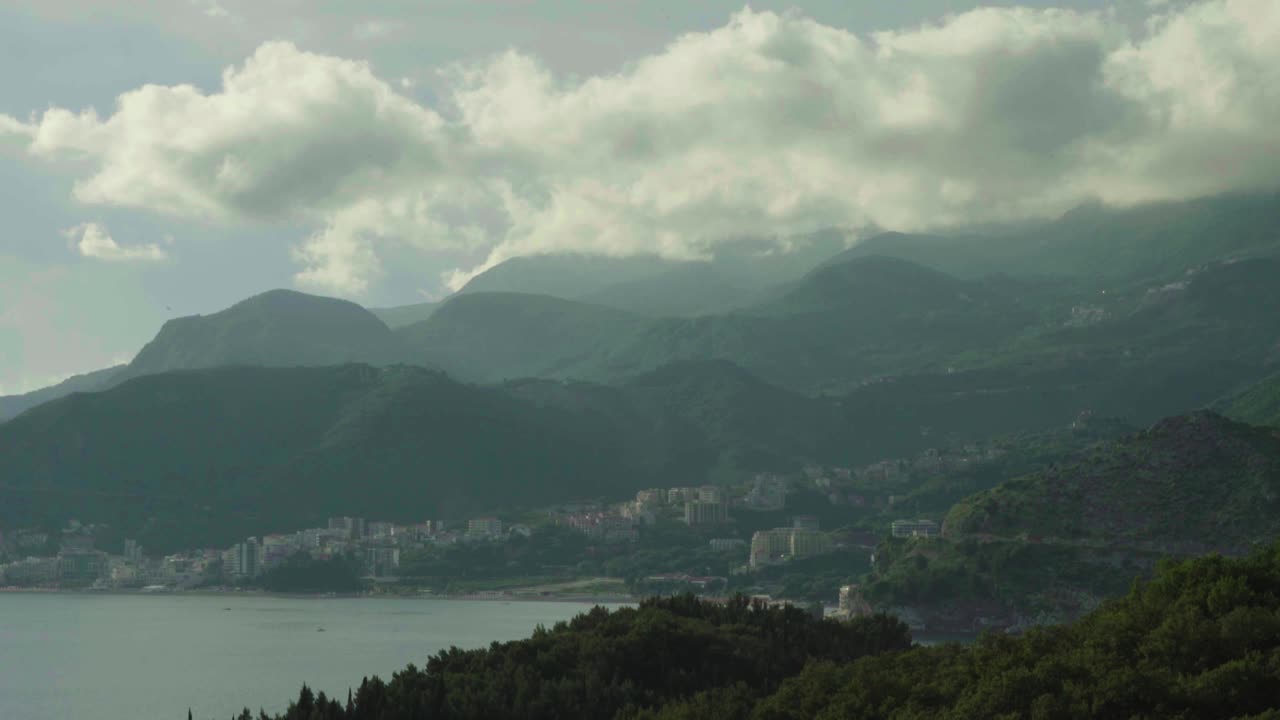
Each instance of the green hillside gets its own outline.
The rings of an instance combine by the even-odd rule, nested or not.
[[[33,407],[76,392],[95,392],[109,386],[118,373],[125,369],[123,364],[75,376],[55,385],[20,395],[8,396],[0,396],[0,423]]]
[[[404,520],[456,515],[472,509],[625,493],[640,485],[639,470],[619,458],[615,436],[568,413],[534,406],[497,390],[461,385],[433,371],[403,367],[380,369],[351,365],[325,368],[233,368],[161,374],[139,378],[105,392],[73,396],[41,406],[0,427],[0,526],[15,527],[35,522],[60,526],[69,518],[110,524],[158,549],[222,545],[245,535],[317,524],[327,515],[346,513]]]
[[[1014,480],[960,502],[947,517],[944,533],[951,539],[988,535],[1004,538],[1027,536],[1174,551],[1202,551],[1209,548],[1238,553],[1259,542],[1270,542],[1280,530],[1280,435],[1270,430],[1237,423],[1208,411],[1165,419],[1148,430],[1113,442],[1104,442],[1056,466]]]
[[[641,318],[619,310],[542,295],[476,292],[456,296],[447,301],[425,321],[401,328],[398,332],[417,360],[443,368],[451,374],[469,381],[492,382],[525,377],[581,377],[575,370],[581,362],[621,341],[645,323]]]
[[[455,648],[432,655],[421,668],[411,665],[387,680],[367,677],[345,702],[304,688],[277,720],[393,720],[422,717],[461,720],[501,718],[613,718],[617,720],[773,720],[1033,718],[1230,718],[1270,720],[1280,712],[1275,686],[1280,649],[1280,547],[1272,546],[1243,559],[1203,558],[1164,566],[1152,582],[1134,584],[1125,597],[1097,608],[1075,624],[1033,630],[1018,638],[990,633],[971,645],[907,646],[910,639],[903,624],[877,615],[841,622],[811,618],[798,608],[767,608],[739,596],[722,605],[684,597],[645,600],[637,608],[593,609],[569,622],[535,630],[531,638],[468,651]]]
[[[109,523],[159,549],[225,543],[245,535],[314,524],[329,515],[343,513],[408,520],[539,505],[582,498],[622,498],[643,487],[698,484],[712,480],[738,480],[761,470],[787,471],[811,462],[846,463],[873,458],[857,439],[859,429],[842,423],[834,405],[771,387],[728,363],[692,364],[661,370],[620,387],[530,379],[487,388],[461,384],[439,373],[417,367],[225,368],[148,375],[100,393],[74,395],[36,408],[0,427],[0,527],[64,524],[68,519]]]
[[[1231,417],[1240,421],[1258,425],[1280,427],[1280,375],[1276,375],[1251,387],[1225,404],[1224,412]]]

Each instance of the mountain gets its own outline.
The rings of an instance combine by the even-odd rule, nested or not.
[[[109,386],[113,379],[125,368],[124,364],[74,376],[55,385],[19,395],[0,397],[0,422],[10,419],[31,408],[49,401],[78,392],[94,392]]]
[[[439,306],[439,302],[428,302],[409,305],[381,308],[369,308],[369,312],[393,330],[429,319]]]
[[[842,393],[877,377],[925,371],[945,371],[950,358],[966,350],[993,346],[1009,340],[1037,318],[1020,306],[1017,298],[997,293],[977,282],[962,281],[906,261],[869,256],[822,268],[790,285],[779,297],[727,314],[693,318],[667,318],[652,322],[588,366],[596,377],[608,378],[640,373],[676,361],[698,359],[729,359],[774,384],[809,394],[824,392]]]
[[[614,284],[582,296],[582,301],[656,317],[668,316],[683,317],[721,313],[752,304],[769,291],[760,287],[739,284],[741,280],[728,276],[711,263],[689,262],[656,274]]]
[[[709,480],[740,480],[757,471],[785,471],[813,462],[844,464],[869,457],[859,454],[858,429],[842,424],[833,404],[771,387],[728,363],[689,363],[642,376],[621,387],[543,380],[524,380],[486,387],[461,384],[436,371],[406,366],[375,368],[363,365],[278,368],[230,367],[164,373],[135,378],[103,392],[73,395],[35,408],[0,427],[0,527],[63,524],[69,519],[110,524],[158,549],[224,544],[246,535],[305,526],[340,513],[408,520],[540,505],[579,498],[623,497],[643,487],[700,484]]]
[[[242,365],[277,367],[290,366],[318,366],[357,362],[379,365],[406,361],[408,357],[401,340],[370,312],[351,302],[285,290],[273,290],[242,301],[223,311],[209,315],[184,317],[166,322],[156,337],[143,348],[122,374],[122,378],[153,374],[170,370]]]
[[[614,448],[617,438],[569,413],[530,404],[499,390],[464,385],[422,368],[348,365],[318,368],[222,368],[148,375],[99,393],[73,395],[38,407],[0,427],[0,527],[64,523],[69,518],[109,524],[159,550],[224,544],[246,535],[317,524],[327,515],[345,513],[403,520],[462,515],[468,511],[573,498],[624,494],[642,484],[637,469],[622,462]]]
[[[1280,435],[1274,430],[1242,424],[1207,411],[1163,419],[1148,430],[1117,441],[1103,443],[1053,467],[1008,482],[995,489],[964,500],[948,513],[944,533],[953,539],[976,535],[1011,537],[1034,535],[1053,539],[1103,543],[1108,546],[1202,551],[1211,548],[1240,553],[1256,542],[1270,543],[1280,529]]]
[[[474,277],[458,294],[493,292],[547,295],[612,307],[640,315],[689,317],[725,311],[748,304],[764,296],[777,285],[793,281],[845,247],[845,232],[826,230],[777,240],[772,238],[740,238],[716,247],[710,259],[691,261],[666,260],[655,256],[610,257],[567,253],[512,258]]]
[[[1257,425],[1280,427],[1280,375],[1275,375],[1255,385],[1226,403],[1224,408],[1225,414],[1237,420]]]
[[[679,362],[610,386],[589,383],[525,380],[506,384],[507,391],[536,404],[584,415],[593,427],[616,428],[620,448],[633,457],[661,461],[656,474],[673,482],[678,477],[697,482],[742,480],[757,472],[788,472],[812,462],[840,464],[873,457],[858,439],[858,429],[845,423],[835,403],[798,394],[770,385],[726,360]]]
[[[834,263],[870,255],[886,255],[918,263],[965,279],[997,274],[1009,274],[1024,277],[1071,278],[1097,285],[1126,281],[1176,280],[1186,269],[1221,260],[1280,256],[1280,238],[1273,229],[1280,223],[1280,193],[1222,195],[1178,202],[1151,203],[1127,208],[1110,208],[1097,203],[1081,206],[1051,221],[993,228],[986,231],[943,235],[885,233],[864,239],[827,262]]]
[[[621,341],[645,323],[641,318],[619,310],[544,295],[478,292],[458,295],[446,301],[427,320],[398,329],[398,334],[418,359],[435,365],[462,379],[479,382],[492,382],[521,377],[572,377],[577,363]]]

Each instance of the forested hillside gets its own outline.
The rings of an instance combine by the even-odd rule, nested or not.
[[[1274,693],[1280,657],[1280,546],[1273,545],[1242,559],[1207,557],[1164,566],[1152,582],[1136,584],[1126,597],[1107,603],[1073,625],[1032,630],[1022,637],[987,635],[974,645],[906,648],[905,627],[878,615],[845,623],[813,620],[797,609],[763,609],[738,598],[722,608],[688,598],[648,601],[636,609],[596,610],[549,630],[540,629],[529,639],[474,651],[446,650],[431,658],[423,669],[408,667],[388,681],[367,678],[347,701],[317,697],[307,688],[278,720],[394,720],[603,718],[665,720],[906,720],[910,718],[1272,718],[1280,714],[1280,698]]]

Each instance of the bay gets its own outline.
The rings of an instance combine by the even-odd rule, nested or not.
[[[0,593],[0,718],[7,720],[183,720],[189,707],[197,719],[227,720],[245,707],[281,712],[304,684],[343,700],[363,677],[376,674],[385,679],[411,662],[422,667],[429,656],[447,647],[476,648],[529,636],[539,623],[549,626],[588,610],[585,603],[395,598],[299,598],[235,595],[131,595]]]

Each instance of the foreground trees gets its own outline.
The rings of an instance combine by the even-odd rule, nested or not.
[[[906,627],[889,617],[876,616],[845,623],[816,619],[795,608],[768,608],[739,597],[722,606],[686,597],[645,601],[639,608],[609,612],[599,607],[551,630],[539,628],[531,638],[475,651],[447,650],[433,657],[424,669],[409,667],[387,682],[368,678],[345,703],[316,696],[307,688],[278,720],[408,720],[412,718],[618,718],[622,720],[872,718],[1280,718],[1280,544],[1242,559],[1202,558],[1164,566],[1152,582],[1135,585],[1127,597],[1109,603],[1074,625],[1040,629],[1019,637],[988,635],[973,646],[910,647]]]

